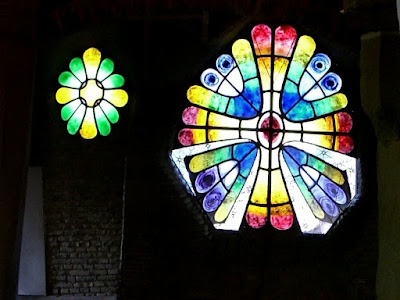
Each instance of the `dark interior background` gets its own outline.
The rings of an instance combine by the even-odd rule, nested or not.
[[[49,295],[60,295],[69,280],[73,280],[74,295],[83,291],[93,280],[105,282],[98,286],[98,293],[107,295],[116,292],[125,299],[375,299],[375,277],[377,261],[377,213],[375,157],[376,140],[371,126],[360,108],[358,56],[360,35],[374,22],[339,12],[343,9],[342,1],[309,1],[60,1],[41,4],[39,21],[30,164],[43,167],[47,272],[47,287]],[[302,235],[296,223],[290,230],[280,232],[268,225],[262,230],[243,229],[238,232],[218,232],[213,229],[197,204],[188,194],[169,158],[169,152],[177,143],[177,132],[182,128],[181,113],[188,104],[185,92],[190,85],[198,83],[202,70],[211,66],[218,55],[230,51],[231,44],[238,38],[250,38],[251,28],[260,22],[274,27],[284,24],[292,25],[301,34],[308,34],[316,40],[318,52],[327,53],[335,64],[334,69],[343,78],[343,90],[349,98],[349,109],[355,123],[352,133],[357,145],[351,154],[359,158],[362,174],[362,193],[359,200],[340,223],[324,237]],[[125,88],[131,98],[125,108],[119,109],[120,119],[107,138],[99,136],[92,140],[84,140],[78,135],[70,137],[60,116],[61,106],[55,100],[58,74],[67,69],[69,61],[93,46],[115,62],[115,73],[125,76]],[[89,263],[90,258],[95,265],[104,259],[106,268],[118,271],[87,275],[82,271],[85,280],[80,281],[69,272],[74,266]],[[122,235],[123,239],[121,272],[119,250]],[[94,247],[96,254],[88,253],[89,247]]]

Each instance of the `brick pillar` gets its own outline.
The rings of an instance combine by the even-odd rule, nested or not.
[[[26,175],[27,171],[32,98],[35,51],[35,30],[37,1],[30,1],[14,0],[12,1],[0,1],[0,131],[0,299],[11,299],[16,291],[18,263],[21,234],[19,220],[23,206],[23,202],[25,195]]]
[[[361,54],[360,58],[361,76],[361,98],[363,107],[371,120],[374,126],[378,141],[377,154],[377,171],[379,218],[379,255],[377,275],[377,293],[378,299],[400,299],[400,287],[399,283],[400,277],[400,216],[400,81],[398,74],[400,70],[400,32],[374,32],[363,35],[361,41]]]

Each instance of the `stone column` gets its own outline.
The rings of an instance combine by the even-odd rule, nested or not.
[[[388,300],[393,299],[400,299],[400,162],[400,79],[399,75],[400,69],[400,41],[398,16],[396,3],[400,3],[400,0],[344,0],[344,11],[351,28],[363,33],[361,37],[360,68],[361,79],[360,84],[361,104],[373,125],[377,139],[377,175],[379,220],[378,224],[379,254],[376,281],[376,291],[378,299]]]
[[[378,141],[377,150],[377,174],[379,218],[378,232],[379,238],[379,254],[376,286],[378,299],[388,300],[393,299],[400,299],[400,172],[400,79],[399,75],[400,69],[400,34],[396,31],[381,31],[364,34],[361,38],[361,53],[360,57],[361,79],[361,99],[363,107],[373,124]]]
[[[26,175],[29,155],[29,135],[31,115],[31,109],[33,94],[33,81],[35,54],[35,40],[34,33],[35,29],[37,1],[12,0],[14,1],[0,1],[0,144],[0,299],[13,299],[16,291],[20,242],[20,220],[25,194]]]

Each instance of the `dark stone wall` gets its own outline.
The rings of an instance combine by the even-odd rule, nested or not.
[[[120,295],[124,299],[374,299],[377,255],[376,171],[373,164],[366,164],[362,169],[366,176],[364,195],[338,227],[325,237],[303,236],[296,224],[289,231],[279,232],[268,227],[262,230],[244,230],[237,233],[215,231],[188,194],[174,170],[167,154],[176,140],[176,134],[183,125],[180,121],[181,112],[189,103],[185,97],[188,86],[199,82],[199,75],[221,53],[231,52],[230,47],[235,38],[248,37],[253,24],[260,22],[273,25],[291,24],[302,33],[310,34],[325,49],[338,49],[333,56],[345,59],[336,63],[349,66],[343,70],[358,68],[359,33],[346,28],[346,16],[340,14],[340,0],[331,5],[309,1],[229,1],[227,10],[220,1],[209,1],[196,5],[188,1],[168,1],[167,16],[164,10],[150,12],[151,7],[144,5],[124,10],[114,3],[108,11],[107,0],[93,11],[77,2],[54,10],[48,8],[41,28],[40,51],[38,59],[34,121],[32,163],[43,164],[48,295]],[[71,57],[80,56],[89,46],[96,46],[116,62],[117,73],[124,75],[131,100],[121,111],[120,121],[113,127],[109,137],[86,141],[79,136],[70,136],[66,130],[66,123],[59,117],[61,106],[55,102],[54,96],[58,86],[56,77],[65,70]],[[370,125],[359,110],[359,91],[358,72],[340,73],[355,104],[352,108],[361,125],[353,131],[360,138],[358,148],[365,161],[374,161],[376,141]],[[259,14],[246,25],[241,21],[257,9]],[[124,234],[121,271],[120,250],[122,233]],[[124,206],[126,218],[121,217]],[[104,21],[101,15],[111,17]],[[124,182],[126,192],[124,204]]]

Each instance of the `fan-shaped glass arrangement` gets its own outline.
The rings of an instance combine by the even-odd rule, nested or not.
[[[326,54],[316,52],[316,43],[311,37],[304,35],[298,38],[295,29],[289,26],[281,26],[272,31],[267,25],[256,25],[251,32],[252,44],[244,39],[237,40],[232,47],[232,54],[223,54],[216,59],[216,67],[205,70],[200,77],[202,85],[191,86],[186,93],[191,105],[183,111],[182,117],[186,127],[179,132],[178,139],[184,147],[172,150],[171,157],[191,191],[196,197],[216,229],[238,230],[243,222],[254,228],[263,227],[268,221],[276,229],[285,230],[291,227],[295,216],[303,233],[325,234],[355,199],[357,166],[355,158],[349,155],[353,149],[353,141],[349,134],[352,127],[352,117],[343,110],[347,105],[347,97],[341,92],[342,80],[338,75],[330,71],[332,63]]]
[[[111,124],[115,124],[119,119],[119,115],[116,107],[121,107],[125,106],[128,100],[128,94],[121,88],[124,84],[124,78],[120,75],[116,74],[112,74],[114,70],[114,64],[112,60],[108,58],[101,60],[101,54],[99,50],[95,48],[88,48],[83,55],[83,60],[78,57],[72,59],[69,65],[70,71],[66,71],[61,73],[58,80],[63,87],[59,88],[56,94],[56,99],[58,103],[65,104],[61,111],[61,116],[64,121],[67,121],[67,129],[71,136],[79,132],[84,139],[92,139],[97,136],[98,131],[103,136],[109,135],[111,130]]]

